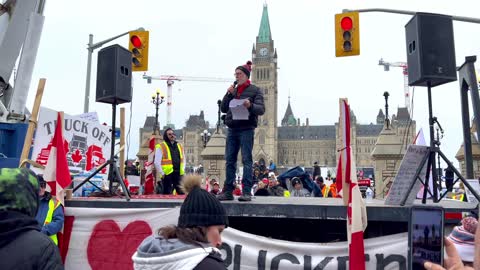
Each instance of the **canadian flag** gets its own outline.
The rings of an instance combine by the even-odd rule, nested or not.
[[[337,187],[342,196],[344,203],[347,207],[347,231],[349,247],[349,269],[365,270],[364,243],[364,231],[367,226],[367,218],[365,202],[363,201],[357,180],[355,158],[352,154],[350,136],[351,132],[350,125],[350,109],[346,99],[340,99],[340,128],[342,139],[337,171]]]
[[[146,163],[145,164],[146,171],[145,178],[145,189],[144,194],[153,194],[154,192],[155,180],[153,172],[154,167],[155,147],[155,138],[156,137],[152,136],[149,141],[149,148],[148,159]]]
[[[52,145],[44,172],[43,176],[47,184],[47,190],[53,195],[60,201],[63,206],[64,204],[65,189],[71,184],[71,178],[67,161],[66,151],[64,146],[63,129],[62,125],[63,119],[60,112],[58,113],[55,131],[52,141]]]

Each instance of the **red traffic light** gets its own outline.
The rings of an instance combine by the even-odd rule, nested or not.
[[[340,25],[341,23],[341,27],[344,31],[348,31],[351,30],[353,26],[353,22],[351,18],[349,17],[343,17],[341,20]]]
[[[142,46],[142,42],[140,38],[138,36],[134,35],[133,35],[130,40],[134,47],[139,48],[143,47]]]

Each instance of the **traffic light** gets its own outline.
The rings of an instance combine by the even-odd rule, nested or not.
[[[335,14],[335,41],[336,57],[349,56],[360,55],[360,37],[359,20],[359,16],[358,12],[349,12],[347,13]]]
[[[148,61],[149,39],[149,31],[131,31],[129,34],[129,50],[132,54],[132,72],[139,71],[148,71]]]

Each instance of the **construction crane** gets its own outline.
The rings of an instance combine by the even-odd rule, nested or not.
[[[409,113],[411,113],[410,108],[410,93],[408,83],[408,67],[406,62],[387,62],[383,60],[383,58],[382,57],[379,61],[379,65],[383,66],[384,67],[384,71],[389,71],[390,66],[394,67],[398,67],[402,68],[402,70],[404,78],[404,90],[405,106],[407,109]]]
[[[169,75],[149,76],[144,74],[142,79],[146,79],[148,84],[152,83],[152,80],[162,80],[166,81],[167,85],[167,118],[166,122],[167,126],[171,127],[172,101],[172,87],[175,81],[189,81],[212,82],[233,82],[233,79],[229,78],[204,77],[182,76]]]

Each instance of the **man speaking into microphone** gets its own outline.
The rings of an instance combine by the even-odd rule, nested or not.
[[[265,110],[263,94],[261,90],[249,81],[252,62],[248,61],[245,65],[238,66],[235,70],[235,75],[236,81],[228,89],[221,103],[221,112],[226,114],[225,123],[228,127],[226,143],[226,152],[225,156],[226,162],[226,179],[222,194],[218,195],[218,200],[234,200],[233,193],[235,186],[238,151],[241,149],[243,168],[243,177],[242,182],[243,186],[242,195],[237,199],[240,201],[251,201],[252,176],[253,174],[252,168],[253,162],[252,157],[252,153],[254,141],[254,131],[257,126],[258,116],[264,114]],[[232,107],[240,102],[240,106],[244,106],[249,117],[239,116],[232,112]]]

